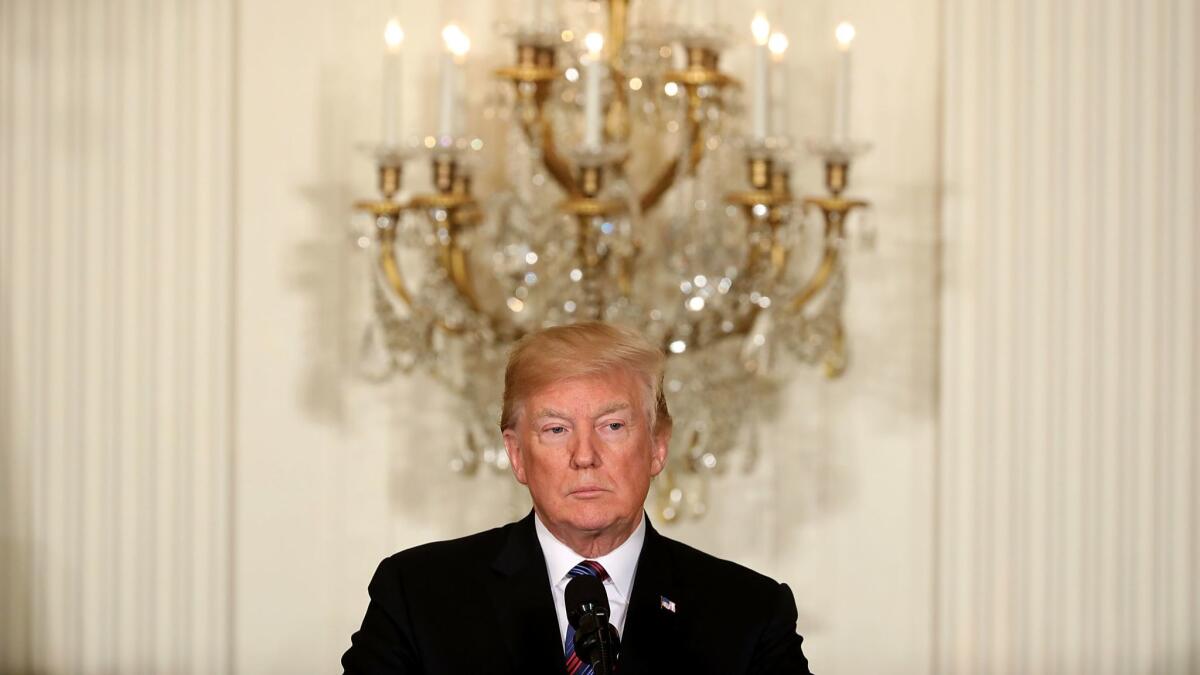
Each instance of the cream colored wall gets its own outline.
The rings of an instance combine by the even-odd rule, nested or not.
[[[243,672],[285,672],[297,664],[334,663],[366,606],[365,585],[379,559],[395,550],[504,523],[526,510],[507,477],[464,480],[444,470],[457,438],[447,401],[425,382],[368,386],[349,375],[365,293],[362,260],[351,256],[346,241],[347,204],[372,192],[372,167],[353,147],[377,130],[378,33],[385,15],[328,0],[244,3],[242,13],[239,175],[238,449],[237,520],[237,663]],[[930,579],[936,303],[937,49],[934,1],[898,7],[881,1],[844,8],[860,28],[854,125],[877,144],[854,175],[863,195],[874,201],[881,235],[878,250],[855,257],[849,319],[855,362],[845,380],[830,384],[805,371],[786,396],[782,414],[763,429],[764,457],[749,475],[731,475],[714,487],[714,513],[704,521],[664,529],[669,535],[760,569],[794,586],[813,664],[825,672],[921,672],[929,669]],[[796,46],[797,87],[815,88],[822,101],[831,87],[832,50],[826,35],[839,9],[832,3],[816,3],[784,14]],[[488,34],[494,3],[472,3],[465,28],[475,37],[472,98],[479,105],[488,64],[510,60],[509,48]],[[442,17],[436,8],[407,4],[401,14],[410,39],[406,53],[430,55]],[[820,134],[827,123],[825,106],[796,98],[801,133]],[[428,70],[410,60],[404,65],[411,91],[429,91]],[[411,131],[427,131],[428,107],[407,110]],[[808,159],[803,188],[817,188],[818,166]],[[729,19],[748,26],[750,16],[729,11]],[[419,182],[427,170],[419,163],[408,174]],[[748,59],[735,52],[729,60],[736,69]],[[280,16],[290,16],[288,31],[276,30]]]
[[[237,671],[263,673],[334,669],[365,609],[365,585],[379,560],[398,548],[479,529],[507,516],[504,484],[481,480],[475,494],[448,472],[448,449],[457,439],[444,397],[427,382],[400,382],[376,387],[355,375],[355,357],[365,315],[365,262],[352,247],[350,204],[373,190],[373,166],[357,146],[378,138],[380,38],[386,14],[382,3],[353,5],[326,0],[245,2],[241,4],[238,127],[239,224],[237,339],[238,435],[236,550]],[[405,15],[410,53],[433,53],[436,18]],[[431,65],[409,56],[405,71],[409,91],[426,90]],[[424,122],[412,109],[405,111],[414,131]]]
[[[0,3],[0,673],[222,672],[232,664],[231,534],[233,435],[232,304],[233,278],[233,3],[214,0],[196,3],[88,3],[9,1]]]
[[[0,607],[0,671],[305,673],[333,669],[366,605],[365,585],[378,559],[399,548],[486,528],[520,515],[527,504],[508,479],[452,476],[444,467],[457,439],[449,400],[427,381],[370,384],[354,373],[359,327],[366,314],[364,264],[352,247],[350,202],[372,192],[372,166],[354,146],[378,135],[379,38],[387,3],[263,0],[87,4],[9,0],[0,8]],[[1095,672],[1098,658],[1113,672],[1195,672],[1197,585],[1183,580],[1197,566],[1196,433],[1195,7],[1187,3],[1054,2],[1021,4],[814,0],[776,3],[793,44],[791,108],[801,137],[826,130],[832,67],[827,31],[843,15],[858,25],[853,127],[876,144],[853,172],[855,191],[874,202],[877,248],[853,253],[847,318],[853,364],[840,382],[802,371],[760,437],[765,452],[754,469],[720,479],[707,520],[662,528],[669,534],[787,581],[795,589],[807,650],[817,672]],[[510,54],[488,30],[506,2],[457,0],[475,44],[472,83]],[[400,3],[411,54],[432,54],[443,17],[435,4]],[[408,91],[431,91],[432,67],[411,56],[405,66]],[[427,128],[433,101],[414,99],[406,112],[410,132]],[[1067,26],[1067,46],[1049,48],[1049,26]],[[801,189],[818,188],[816,165],[798,171]],[[1078,68],[1088,75],[1061,92],[1054,84]],[[728,6],[728,20],[748,25],[749,11]],[[1070,190],[1061,206],[1049,200],[1049,185]],[[414,165],[405,180],[420,188],[425,170]],[[1144,223],[1132,207],[1153,204]]]
[[[1197,135],[1200,13],[1192,0],[1152,2],[1106,1],[1030,3],[955,2],[946,4],[943,231],[945,235],[939,423],[935,662],[939,672],[1108,673],[1200,673],[1200,505],[1196,497],[1200,468],[1200,377],[1198,305],[1200,147]]]

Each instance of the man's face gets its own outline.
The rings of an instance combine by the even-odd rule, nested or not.
[[[536,509],[545,524],[559,537],[576,537],[632,530],[641,514],[651,478],[661,472],[666,461],[669,433],[652,436],[643,399],[645,388],[632,374],[619,373],[566,380],[537,391],[524,402],[515,428],[504,431],[505,445],[517,480],[528,487]]]

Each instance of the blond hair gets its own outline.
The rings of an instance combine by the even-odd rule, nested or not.
[[[602,375],[623,371],[632,375],[645,385],[643,401],[652,434],[670,430],[672,421],[662,388],[666,359],[665,354],[635,330],[601,322],[584,322],[545,329],[525,336],[515,344],[510,353],[505,373],[503,401],[500,426],[503,431],[514,428],[518,419],[520,406],[535,392],[547,386],[573,378]]]

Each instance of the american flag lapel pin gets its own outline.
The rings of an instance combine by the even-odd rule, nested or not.
[[[676,603],[664,596],[660,596],[660,607],[675,614],[676,610]]]

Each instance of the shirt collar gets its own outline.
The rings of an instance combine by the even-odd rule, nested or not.
[[[646,531],[646,518],[642,513],[639,524],[628,539],[608,554],[593,559],[600,563],[608,573],[613,585],[620,596],[628,602],[636,571],[638,559],[644,543]],[[541,521],[540,515],[535,515],[535,529],[544,557],[549,578],[553,586],[566,585],[568,572],[584,558],[556,538]]]

